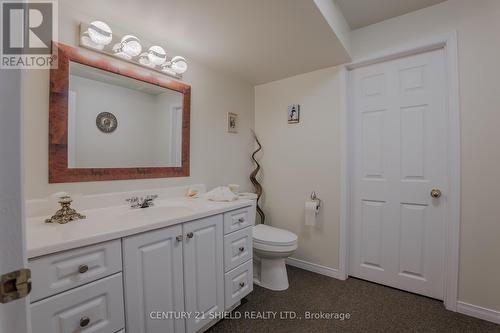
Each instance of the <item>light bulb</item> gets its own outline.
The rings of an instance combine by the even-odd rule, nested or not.
[[[87,31],[91,40],[95,43],[101,45],[105,45],[109,44],[112,40],[112,31],[110,27],[105,23],[100,21],[95,21],[91,23]]]
[[[158,46],[151,46],[148,51],[148,58],[151,63],[155,66],[158,66],[162,64],[166,61],[166,53],[164,49],[162,47]]]
[[[132,57],[136,57],[137,56],[141,53],[142,49],[142,47],[138,38],[132,35],[127,35],[122,38],[121,43],[121,51],[127,54]]]
[[[103,50],[104,46],[105,45],[95,43],[89,36],[88,33],[83,33],[85,34],[82,34],[80,42],[83,46],[99,50]]]
[[[185,58],[180,56],[175,56],[171,61],[171,68],[174,72],[178,74],[182,74],[186,72],[188,68],[188,66],[187,62]]]

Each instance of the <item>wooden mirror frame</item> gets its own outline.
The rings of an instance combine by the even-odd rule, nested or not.
[[[50,70],[49,134],[49,183],[62,183],[137,179],[183,177],[189,176],[190,170],[190,109],[191,89],[189,85],[175,81],[159,73],[116,59],[87,50],[70,46],[60,43],[54,43],[57,53],[58,67]],[[180,167],[94,168],[68,168],[68,103],[70,72],[70,61],[93,67],[176,91],[183,94],[182,143],[182,163]]]

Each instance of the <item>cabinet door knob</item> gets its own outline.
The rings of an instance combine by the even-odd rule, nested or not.
[[[176,235],[176,240],[177,242],[181,242],[183,240],[183,236],[182,235],[178,235],[177,237]]]
[[[78,271],[81,275],[82,274],[87,272],[89,268],[88,265],[80,265],[78,269]]]
[[[244,218],[240,218],[239,217],[238,222],[241,223],[245,222],[245,219]]]
[[[246,249],[244,247],[240,247],[239,250],[241,252],[242,252]]]
[[[193,238],[194,235],[193,232],[189,232],[188,234],[187,232],[187,238]]]
[[[244,287],[245,285],[245,283],[244,282],[240,282],[239,285],[240,287]]]
[[[81,328],[88,326],[90,322],[90,318],[85,316],[80,319],[80,327],[83,327]]]

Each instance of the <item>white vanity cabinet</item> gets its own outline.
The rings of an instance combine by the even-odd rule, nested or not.
[[[180,314],[184,309],[182,225],[169,227],[132,236],[123,239],[124,273],[124,293],[126,297],[126,326],[128,331],[138,333],[166,332],[179,333],[184,332],[184,319],[167,318],[151,319],[151,313],[171,311]]]
[[[255,206],[250,206],[230,211],[223,214],[224,224],[224,280],[225,288],[224,292],[225,296],[225,309],[230,310],[239,303],[241,299],[250,293],[253,289],[253,245],[252,228],[255,222]]]
[[[223,215],[216,215],[186,223],[125,238],[123,244],[127,329],[131,332],[142,333],[185,332],[197,332],[213,320],[213,313],[224,311],[223,225]]]
[[[114,333],[125,328],[123,290],[121,240],[107,242],[30,259],[29,264],[32,274],[31,315],[33,332],[40,333],[73,333],[77,332],[108,333]]]
[[[186,312],[192,317],[186,321],[186,328],[188,333],[195,332],[201,329],[212,321],[215,313],[224,311],[224,291],[223,240],[223,219],[222,215],[217,215],[211,217],[190,222],[184,224],[183,229],[185,237],[184,248],[184,262],[185,304]]]
[[[120,238],[32,258],[29,263],[34,281],[31,299],[32,325],[38,333],[73,333],[77,332],[100,333],[194,333],[206,330],[223,316],[223,310],[233,310],[253,288],[252,277],[252,228],[255,218],[255,205],[228,209],[209,216],[139,232],[125,234]]]

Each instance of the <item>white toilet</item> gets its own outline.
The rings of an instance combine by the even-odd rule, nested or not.
[[[265,288],[278,291],[288,289],[289,285],[285,262],[285,259],[295,252],[297,248],[297,243],[298,237],[292,232],[262,224],[258,224],[253,227],[253,241],[254,263],[254,283]]]

